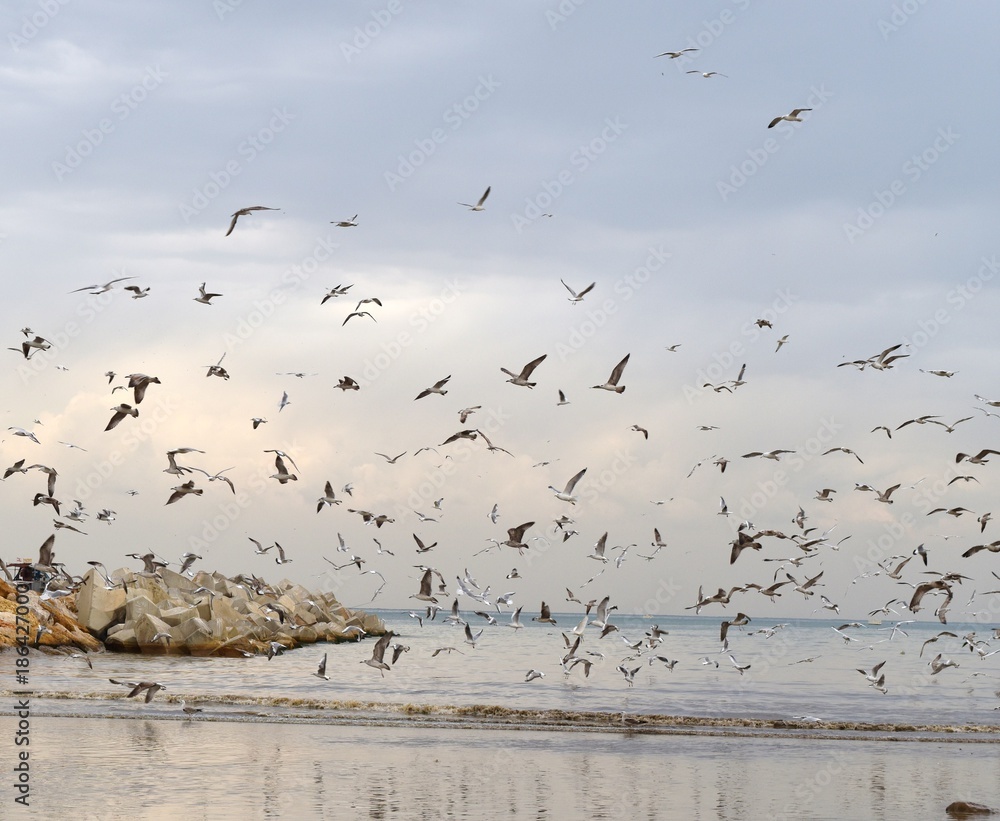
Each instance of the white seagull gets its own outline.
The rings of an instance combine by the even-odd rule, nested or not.
[[[485,211],[484,204],[491,191],[491,185],[485,191],[475,205],[459,202],[458,204],[462,205],[473,211]]]

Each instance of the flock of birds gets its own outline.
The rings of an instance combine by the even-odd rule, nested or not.
[[[838,596],[825,587],[825,562],[833,561],[850,534],[837,539],[809,525],[810,516],[801,504],[788,526],[757,526],[748,519],[734,525],[732,541],[725,547],[729,565],[747,565],[746,555],[776,552],[759,560],[754,581],[708,591],[701,585],[687,609],[698,614],[737,603],[748,610],[791,594],[817,604],[815,612],[839,614]],[[561,634],[560,667],[567,676],[579,669],[585,679],[607,655],[616,655],[623,683],[631,688],[644,663],[671,671],[681,662],[661,653],[666,633],[654,625],[638,642],[618,635],[614,617],[618,608],[609,595],[581,598],[567,587],[565,604],[578,607],[579,622]],[[493,594],[491,585],[481,586],[467,569],[450,584],[438,567],[419,563],[419,580],[410,598],[420,604],[408,614],[420,628],[443,612],[442,620],[460,629],[466,645],[475,650],[487,629],[503,626],[516,632],[523,627],[516,591]],[[881,576],[909,588],[907,596],[893,597],[869,613],[870,617],[920,613],[933,600],[933,614],[944,626],[959,587],[972,578],[950,566],[932,570],[930,562],[945,551],[927,548],[926,543],[883,554],[851,582],[851,586]],[[506,539],[490,538],[466,559],[493,552],[524,556],[536,541],[565,543],[581,535],[572,516],[582,498],[578,490],[590,466],[576,467],[563,486],[548,486],[565,511],[544,528],[533,518],[506,529]],[[165,451],[166,467],[161,470],[178,482],[164,498],[164,505],[187,505],[216,481],[237,494],[231,466],[217,471],[187,463],[207,451],[192,447],[175,447]],[[32,507],[47,506],[54,512],[53,528],[79,533],[90,513],[79,499],[70,506],[57,483],[58,469],[21,457],[2,470],[4,481],[36,471],[45,475],[44,486],[32,496]],[[578,558],[595,562],[597,572],[576,589],[590,587],[611,567],[619,571],[632,554],[645,563],[669,561],[669,545],[654,526],[649,551],[641,552],[637,542],[609,545],[609,532],[600,535],[588,553],[577,551]],[[129,399],[110,407],[105,432],[136,420],[149,390],[162,390],[159,377],[142,373],[119,374],[105,372],[112,395],[121,389]],[[54,558],[55,531],[43,542],[35,568],[48,576],[42,599],[58,598],[72,592],[82,581]],[[421,446],[413,456],[461,441],[481,443],[489,454],[514,455],[493,441],[481,427],[465,427],[481,405],[456,409],[461,429],[436,444]],[[719,668],[719,658],[727,658],[734,673],[743,676],[753,665],[739,660],[729,647],[733,629],[742,631],[753,619],[741,610],[734,618],[721,618],[718,652],[701,658],[699,663]],[[351,569],[380,578],[373,602],[388,583],[383,571],[365,567],[369,560],[337,531],[337,560],[322,557],[339,572]],[[893,435],[913,425],[948,434],[977,417],[969,415],[950,423],[932,414],[874,427],[871,432],[892,441]],[[861,371],[887,372],[901,365],[913,354],[900,342],[870,356],[838,364]],[[365,663],[384,676],[410,647],[393,641],[398,636],[391,631],[379,638]],[[174,563],[152,552],[127,554],[144,563],[134,574],[157,574],[162,568],[178,563],[181,573],[193,573],[192,565],[203,558],[189,551]],[[925,644],[954,638],[954,653],[967,648],[983,660],[995,654],[989,639],[943,630]],[[543,353],[517,369],[499,368],[513,388],[532,390],[539,385],[536,374],[549,354]],[[281,486],[301,481],[292,453],[269,447],[262,452],[273,455],[274,472],[267,477]],[[354,494],[354,483],[348,482],[338,490],[326,479],[315,502],[317,515],[335,509]],[[9,348],[25,361],[52,350],[53,342],[26,326],[18,345]],[[626,391],[625,374],[631,354],[626,353],[594,389],[618,396]],[[932,509],[927,515],[968,516],[984,535],[993,514],[956,505]],[[849,492],[870,495],[874,504],[894,505],[903,482],[882,489],[857,481]],[[276,541],[268,546],[247,534],[257,556],[272,556],[277,566],[293,563],[295,555]],[[398,522],[395,515],[352,506],[346,509],[378,532]],[[381,298],[360,297],[341,325],[352,319],[378,321],[374,310],[384,308]],[[875,691],[888,694],[886,660],[858,670]],[[985,447],[973,453],[957,452],[955,462],[982,470],[1000,451]],[[700,386],[716,394],[733,394],[747,384],[745,363],[735,379]],[[130,688],[130,698],[144,694],[147,704],[166,685],[156,682],[112,681]],[[780,448],[737,454],[740,460],[760,459],[777,463],[796,454],[794,449]],[[281,209],[257,204],[233,212],[225,237],[236,234],[240,219]],[[321,306],[345,298],[353,303],[352,284],[339,284],[316,296]],[[125,276],[79,288],[70,293],[104,294],[137,277]],[[862,623],[849,621],[833,629],[832,641],[861,644],[856,632]],[[448,395],[451,374],[420,390],[412,401]],[[967,560],[981,553],[1000,553],[1000,540],[986,541],[968,545],[960,557]],[[580,305],[598,287],[595,281],[578,290],[560,279],[572,306]],[[420,525],[437,523],[443,513],[443,497],[433,501],[431,512],[412,511]],[[414,555],[423,557],[439,546],[437,541],[412,531]],[[1000,402],[975,395],[975,412],[999,419]],[[722,473],[737,460],[714,454],[698,462],[686,475],[689,480],[702,464],[708,461]],[[40,444],[38,429],[9,425],[11,436],[36,446]],[[550,600],[542,600],[530,622],[555,626]],[[224,354],[213,364],[205,365],[205,376],[230,381]],[[211,291],[203,281],[192,300],[209,307],[225,295]],[[800,123],[808,108],[796,108],[772,119],[766,128],[785,122]],[[928,665],[932,676],[959,665],[940,652]],[[832,506],[841,489],[822,486],[810,501]],[[864,466],[862,456],[847,446],[832,446],[820,456],[844,455]],[[956,475],[947,484],[983,484],[986,472]],[[151,288],[131,283],[121,286],[134,300],[150,298]],[[345,392],[362,390],[362,382],[345,374],[334,387]],[[485,212],[491,186],[474,203],[458,202],[473,213]],[[394,454],[372,451],[387,467],[397,465],[410,451]],[[109,587],[127,585],[130,580],[107,575],[101,562],[92,560]],[[397,543],[392,551],[372,537],[379,557],[394,557],[405,548]],[[592,649],[593,643],[624,640],[620,653]],[[110,525],[119,515],[109,506],[95,512],[95,518]],[[957,372],[928,368],[928,377],[949,381]],[[358,214],[331,223],[343,229],[358,228]],[[269,421],[262,415],[242,421],[254,432]],[[653,446],[649,426],[635,424],[630,428]],[[571,404],[564,391],[553,386],[553,405]],[[913,620],[897,620],[888,641],[907,635],[901,627]],[[329,681],[326,652],[313,675]],[[540,680],[547,672],[532,668],[524,676],[525,683]],[[720,496],[716,516],[733,516],[724,498]],[[292,403],[286,390],[276,404],[279,415]],[[698,49],[684,49],[655,55],[675,59]],[[496,526],[501,511],[495,502],[486,517]],[[762,330],[774,330],[772,321],[761,317],[755,324]],[[286,371],[280,375],[303,379],[317,374]],[[787,333],[776,340],[775,354],[790,340]],[[432,655],[464,651],[448,646],[437,648]],[[781,624],[758,631],[770,636],[786,626]],[[688,71],[706,78],[726,76],[715,72]],[[459,606],[463,597],[473,603],[471,614]],[[512,582],[522,577],[515,567],[505,577]],[[668,353],[677,353],[681,343],[663,346]],[[286,649],[277,643],[268,656],[279,655]],[[68,448],[83,450],[78,444],[59,442]],[[704,424],[700,430],[708,433],[718,428]],[[977,595],[974,591],[966,604],[966,613]],[[764,562],[780,563],[773,573]],[[480,629],[472,627],[473,619],[482,619]],[[184,707],[189,716],[198,709]],[[981,594],[1000,595],[1000,589]]]

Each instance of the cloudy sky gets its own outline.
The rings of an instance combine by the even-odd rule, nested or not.
[[[585,2],[274,4],[253,1],[49,3],[5,3],[0,81],[6,125],[0,205],[0,253],[9,294],[1,306],[9,357],[1,375],[4,462],[53,466],[63,514],[79,499],[90,518],[56,536],[56,557],[78,575],[92,558],[116,568],[148,549],[170,561],[193,549],[204,567],[335,590],[347,605],[365,605],[382,582],[376,575],[330,568],[356,554],[388,581],[374,605],[412,607],[422,564],[436,566],[450,583],[466,569],[493,593],[514,590],[528,613],[543,598],[558,610],[569,586],[584,599],[610,594],[624,612],[681,613],[699,589],[772,582],[781,558],[805,555],[792,541],[769,538],[730,566],[730,544],[740,520],[792,534],[800,505],[815,536],[837,526],[795,577],[824,573],[822,593],[854,617],[912,591],[880,575],[851,580],[924,543],[930,559],[906,565],[903,581],[922,582],[924,570],[971,575],[956,596],[953,619],[973,592],[998,588],[991,552],[961,559],[963,550],[999,537],[975,520],[996,505],[998,464],[956,464],[956,454],[1000,447],[1000,410],[977,399],[1000,400],[997,366],[997,61],[993,40],[1000,14],[991,4],[722,2],[598,4]],[[31,504],[46,475],[14,473],[0,487],[7,560],[32,556],[54,528],[51,507]],[[736,606],[763,618],[811,614],[819,598],[788,593],[772,604],[750,592]],[[131,373],[156,376],[136,416],[104,432]],[[234,484],[163,473],[167,450],[184,447],[179,464],[227,474]],[[530,550],[480,550],[526,521]],[[892,369],[836,367],[900,344]],[[544,354],[533,389],[507,384],[505,374]],[[278,484],[270,448],[290,454],[298,481]],[[249,537],[284,546],[292,565],[253,554]],[[621,394],[593,390],[628,353]],[[550,492],[586,467],[575,506]],[[193,478],[203,494],[165,506],[172,487]],[[478,427],[501,452],[477,441],[442,442],[461,429]],[[22,327],[52,344],[24,360]],[[982,596],[965,609],[992,620],[1000,603]],[[854,484],[901,488],[883,505]],[[344,504],[315,512],[327,479]],[[279,209],[246,215],[226,237],[232,212],[255,204]],[[563,542],[551,523],[565,513],[579,534]],[[395,518],[377,531],[348,507]],[[609,564],[586,558],[606,531]],[[792,450],[779,463],[742,454],[777,449]],[[925,414],[959,426],[898,425]],[[413,398],[448,375],[447,395]],[[218,296],[208,306],[194,301],[201,283]],[[205,376],[222,355],[229,380]],[[559,279],[575,290],[597,283],[578,305]],[[967,507],[962,517],[926,513],[935,508]],[[654,526],[667,544],[650,561]],[[101,294],[78,290],[129,276]],[[358,392],[335,389],[343,375],[362,385]],[[489,187],[483,212],[464,209]],[[802,107],[801,122],[769,122]],[[436,548],[418,556],[411,533]],[[320,302],[338,284],[348,295]],[[677,60],[653,55],[692,48]],[[137,300],[122,285],[150,289]],[[463,426],[458,410],[479,406]],[[38,445],[8,429],[34,431]]]

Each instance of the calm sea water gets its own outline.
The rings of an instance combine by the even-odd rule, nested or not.
[[[402,611],[383,611],[387,627],[401,635],[394,640],[411,648],[384,677],[362,662],[371,656],[373,640],[329,646],[315,645],[276,656],[232,659],[106,654],[94,657],[93,672],[80,660],[50,655],[34,656],[31,683],[35,690],[60,694],[60,701],[46,701],[49,710],[76,714],[131,715],[176,710],[167,697],[209,702],[230,697],[255,704],[267,715],[279,719],[284,713],[275,698],[441,705],[499,705],[518,709],[645,713],[693,716],[788,718],[807,715],[826,721],[887,722],[926,725],[1000,725],[1000,654],[983,659],[961,645],[966,633],[988,640],[993,632],[981,625],[908,624],[889,641],[891,623],[845,630],[859,640],[846,643],[832,629],[843,621],[793,620],[769,638],[752,631],[775,626],[773,621],[729,629],[729,652],[720,652],[719,629],[722,617],[615,617],[619,631],[599,640],[597,628],[587,627],[578,655],[599,652],[588,678],[579,665],[567,676],[559,663],[567,648],[562,633],[577,625],[581,615],[556,614],[557,626],[534,624],[522,613],[523,630],[494,626],[467,612],[475,633],[485,627],[475,649],[465,643],[464,629],[442,622],[442,615],[420,627]],[[158,681],[169,688],[149,705],[120,700],[122,689],[108,683],[108,678]],[[654,624],[669,632],[661,646],[633,660],[624,640],[639,641]],[[874,690],[856,668],[868,670],[883,660],[887,695]],[[928,664],[939,652],[960,665],[934,675]],[[328,682],[312,676],[324,652],[329,653]],[[957,634],[928,645],[920,658],[921,644],[945,629]],[[616,667],[621,664],[638,671],[631,688]],[[671,673],[660,661],[648,662],[655,654],[679,661]],[[529,668],[545,672],[545,677],[525,684],[524,678]],[[741,676],[728,654],[750,668]],[[456,649],[431,657],[440,647]]]
[[[402,611],[380,613],[409,649],[385,676],[364,664],[374,641],[304,648],[273,658],[226,659],[105,654],[93,656],[93,672],[79,658],[32,654],[32,750],[38,817],[117,818],[583,818],[943,818],[943,808],[955,799],[1000,803],[1000,654],[982,659],[961,644],[967,632],[989,640],[993,631],[981,625],[908,624],[889,641],[891,622],[847,630],[859,640],[847,644],[832,629],[842,621],[792,620],[770,637],[753,631],[775,625],[773,621],[729,630],[730,653],[748,669],[742,676],[719,646],[720,617],[614,618],[620,630],[603,639],[589,626],[579,652],[597,653],[589,678],[579,666],[567,676],[560,666],[564,637],[581,616],[556,614],[557,626],[530,623],[518,631],[466,614],[482,635],[474,648],[465,643],[464,629],[435,620],[420,627]],[[593,715],[578,732],[518,731],[469,716],[456,725],[453,708],[474,705],[541,711],[532,726],[545,726],[547,710],[606,714],[609,732],[595,732]],[[640,714],[801,721],[819,732],[705,728],[693,735],[646,735],[633,723]],[[830,729],[838,722],[982,728],[982,733],[920,734],[926,741],[888,742],[913,737],[906,731],[843,734]],[[669,632],[661,646],[623,664],[636,672],[632,687],[615,668],[632,653],[622,638],[638,642],[654,624]],[[159,681],[167,686],[150,704],[123,698],[125,690],[107,679]],[[870,669],[883,659],[887,695],[875,691],[855,668]],[[960,665],[932,676],[928,662],[940,652]],[[181,697],[205,709],[191,721],[180,710]],[[324,652],[329,654],[327,682],[312,675]],[[930,643],[920,658],[921,644],[946,628],[959,636]],[[11,716],[15,698],[6,694],[0,712]],[[673,672],[666,669],[653,655],[678,660]],[[543,671],[546,677],[525,684],[528,669]],[[0,656],[11,681],[14,655]],[[0,810],[8,818],[12,794]],[[456,650],[431,656],[441,646]]]

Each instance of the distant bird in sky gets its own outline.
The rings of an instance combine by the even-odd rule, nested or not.
[[[629,360],[630,354],[626,354],[624,358],[615,366],[606,384],[591,386],[596,389],[601,389],[620,394],[625,391],[625,386],[618,384],[623,374],[625,367]]]
[[[137,417],[139,413],[138,409],[126,403],[123,403],[111,409],[114,413],[104,430],[109,431],[114,428],[127,416]]]
[[[222,294],[216,293],[208,293],[206,290],[206,283],[204,282],[199,285],[199,296],[193,300],[203,304],[209,305],[214,304],[210,301],[214,298],[222,296]]]
[[[574,291],[564,280],[560,279],[560,281],[570,294],[569,301],[573,304],[581,302],[586,294],[590,292],[595,287],[596,282],[591,283],[579,292]]]
[[[503,367],[499,369],[510,377],[507,381],[515,385],[533,388],[537,383],[528,381],[535,369],[547,357],[547,353],[530,362],[523,367],[519,374],[517,374]]]
[[[204,366],[207,370],[206,377],[216,376],[229,381],[230,376],[226,369],[221,366],[221,362],[225,359],[226,353],[223,354],[215,365]]]
[[[83,291],[87,291],[93,295],[105,293],[112,290],[112,286],[116,283],[136,278],[135,276],[126,276],[117,278],[101,284],[94,284],[83,287],[70,292],[75,293]]]
[[[233,231],[239,218],[238,217],[251,215],[254,211],[271,210],[281,210],[278,208],[274,208],[263,206],[250,206],[238,210],[231,215],[231,222],[225,236],[229,236]]]
[[[354,311],[349,313],[343,322],[342,327],[347,324],[350,319],[354,317],[359,317],[366,316],[370,318],[374,322],[378,322],[375,318],[370,312],[366,311]]]
[[[793,110],[788,114],[779,116],[774,118],[767,127],[772,128],[782,121],[795,122],[800,122],[804,121],[800,117],[801,114],[812,110],[811,108],[798,108]]]
[[[333,288],[329,289],[327,293],[321,301],[321,305],[330,299],[346,295],[348,291],[354,285],[348,285],[344,286],[338,285]]]
[[[653,59],[664,56],[668,56],[672,60],[680,57],[686,53],[695,52],[699,50],[699,48],[690,47],[675,51],[668,51],[655,55]]]
[[[485,211],[484,204],[491,191],[491,185],[484,192],[475,205],[460,202],[459,204],[464,206],[473,211]]]
[[[354,216],[349,219],[338,221],[332,221],[330,223],[342,228],[350,227],[356,227],[358,223],[356,221],[359,214],[355,214]]]
[[[567,483],[564,489],[562,490],[550,485],[549,489],[555,493],[555,497],[561,501],[565,501],[575,505],[578,497],[572,495],[577,484],[586,472],[587,468],[584,468],[572,477]]]
[[[449,392],[443,388],[451,378],[451,374],[435,383],[432,387],[427,388],[423,390],[415,397],[415,401],[425,397],[431,394],[445,395]],[[464,423],[464,419],[460,420]]]

